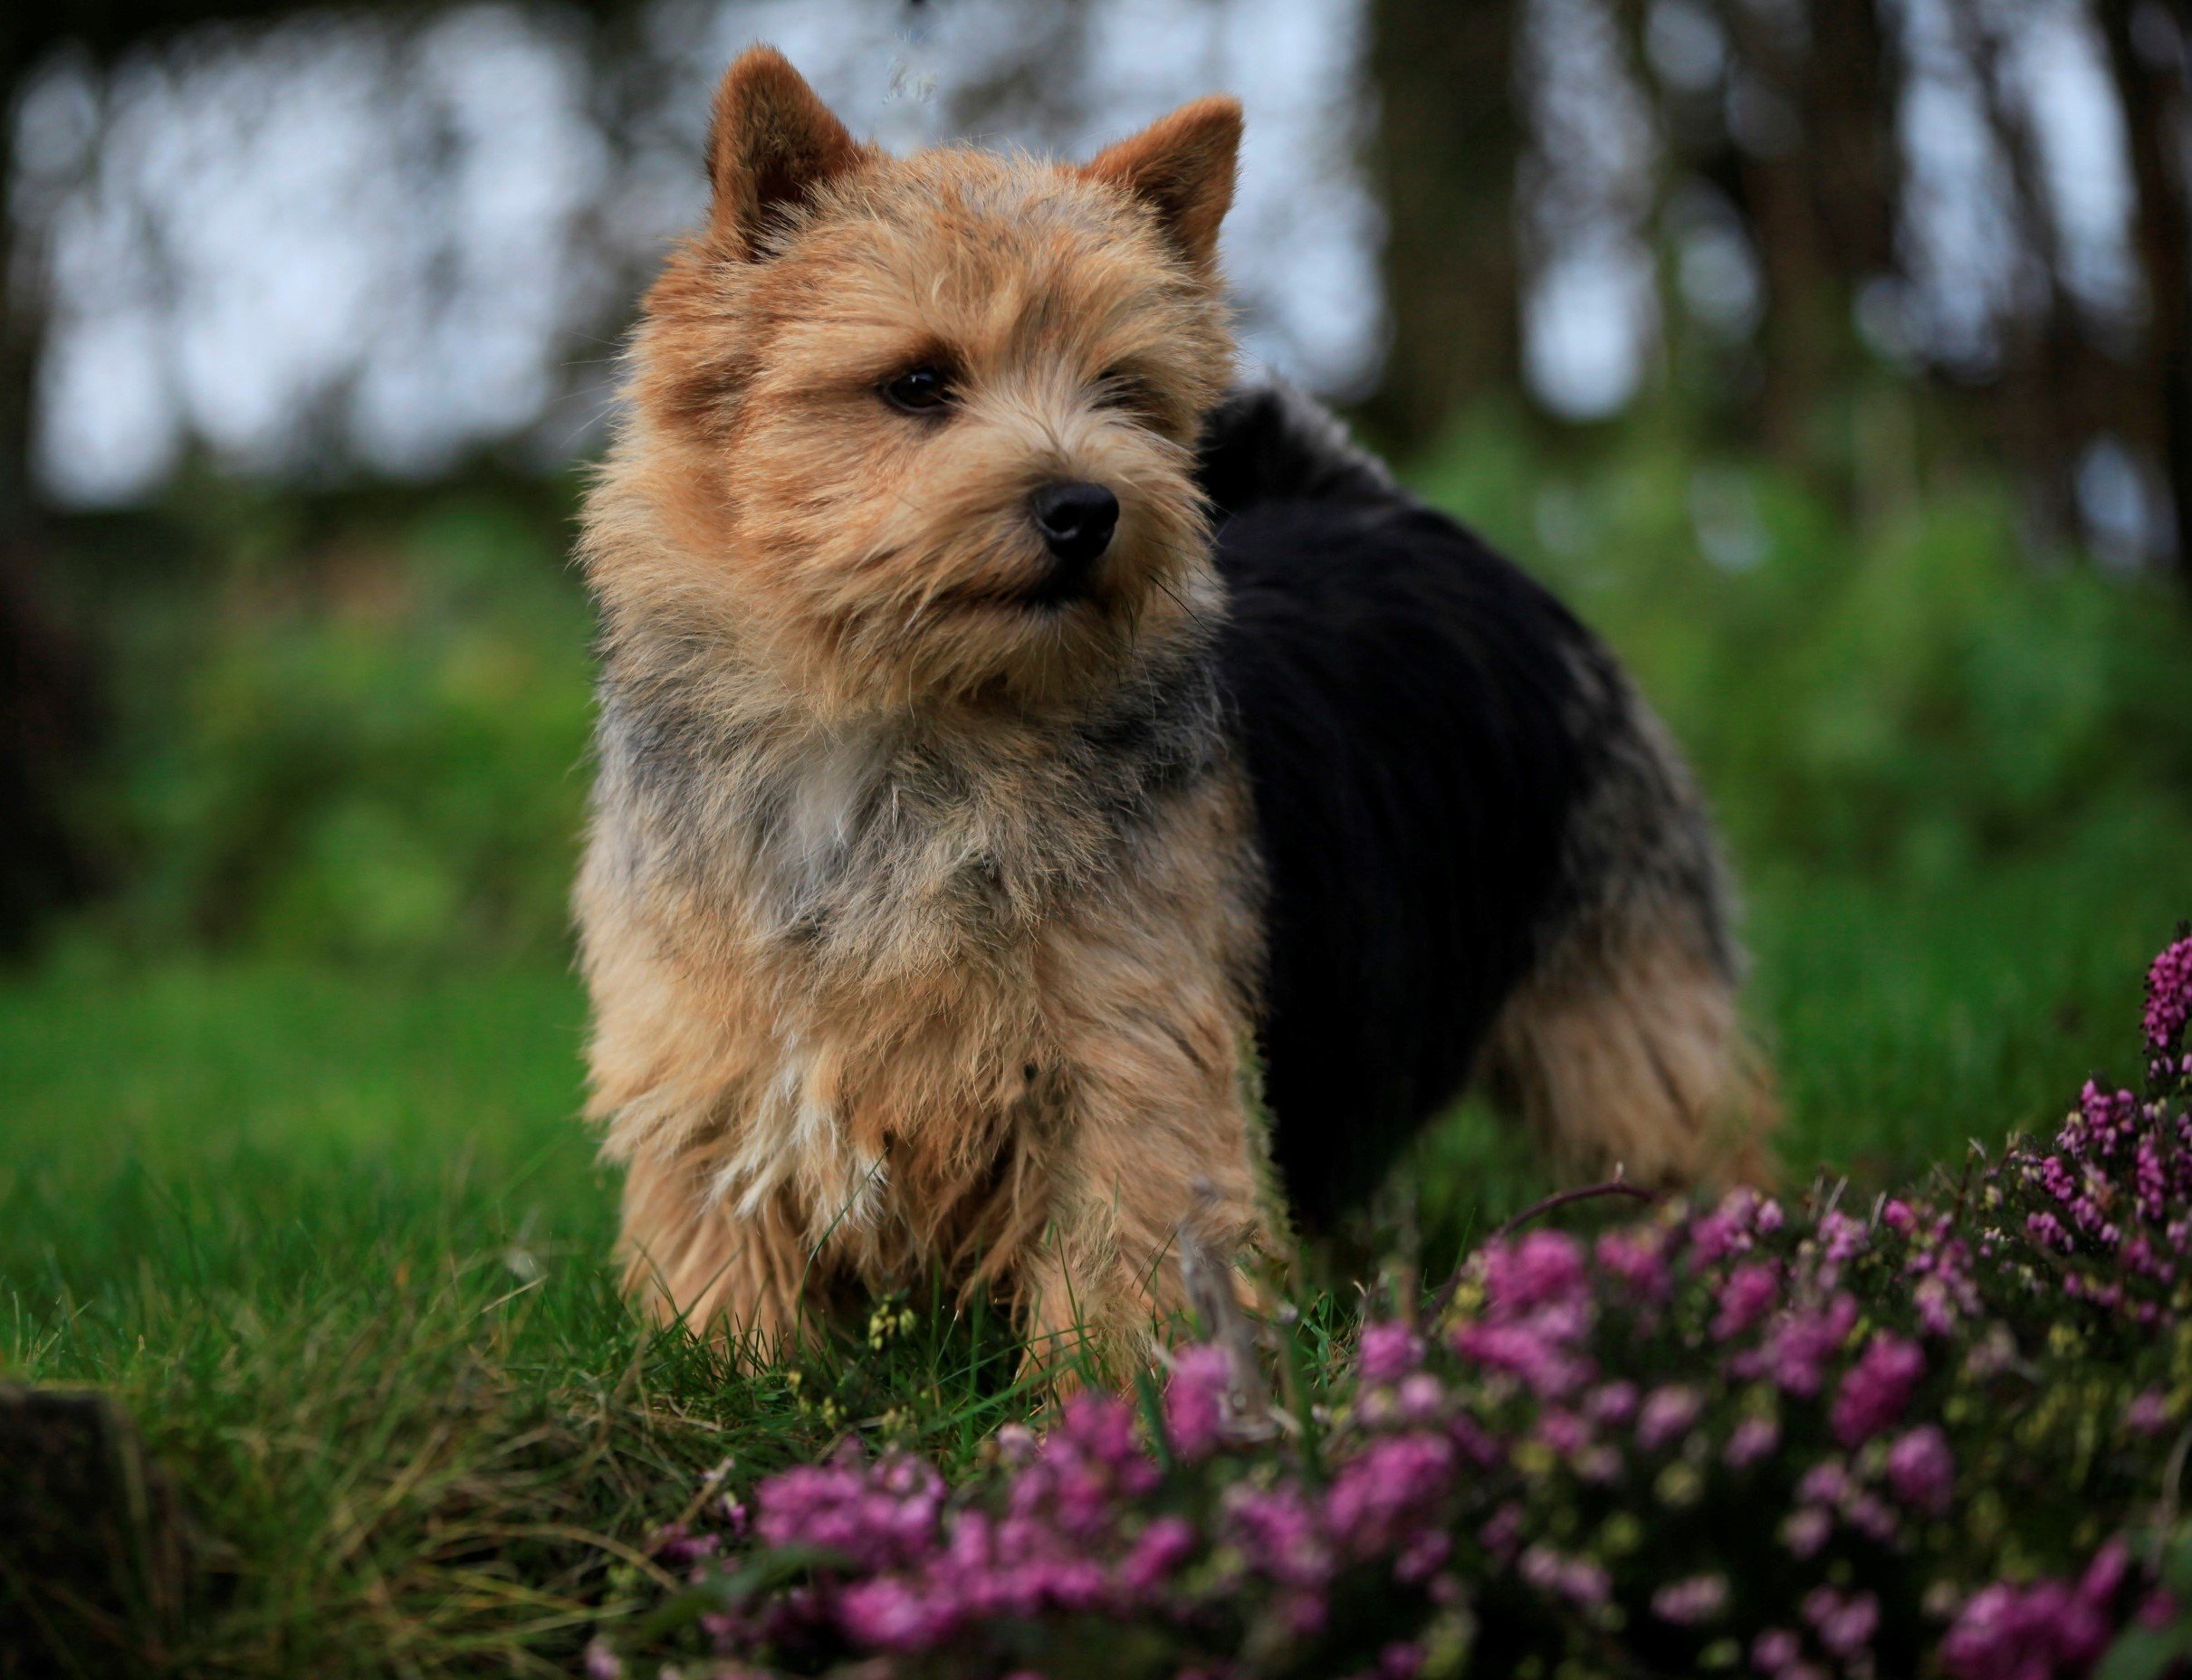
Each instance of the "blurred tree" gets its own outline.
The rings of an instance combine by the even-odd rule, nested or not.
[[[1422,4],[1421,0],[1371,0],[1371,70],[1379,111],[1372,168],[1385,210],[1384,277],[1391,329],[1382,379],[1363,414],[1383,442],[1397,450],[1413,450],[1431,440],[1455,408],[1486,393],[1513,389],[1519,382],[1520,307],[1516,232],[1516,185],[1523,131],[1515,80],[1517,12],[1517,0],[1471,0],[1466,5]]]
[[[2146,292],[2142,354],[2132,378],[2143,374],[2143,415],[2173,502],[2175,562],[2187,590],[2192,590],[2192,66],[2186,24],[2157,0],[2099,0],[2098,9],[2108,48],[2109,68],[2125,119],[2136,196],[2136,244]]]
[[[1787,462],[1816,461],[1809,428],[1830,396],[1845,389],[1859,374],[1865,354],[1854,325],[1855,302],[1866,282],[1892,272],[1902,163],[1894,124],[1901,76],[1874,0],[1805,0],[1769,6],[1749,0],[1619,0],[1661,114],[1669,153],[1663,196],[1671,204],[1689,181],[1700,184],[1734,215],[1756,260],[1763,294],[1753,378],[1727,381],[1734,425]],[[1717,42],[1719,53],[1645,46],[1651,35],[1675,33],[1668,14],[1680,7],[1689,35]]]

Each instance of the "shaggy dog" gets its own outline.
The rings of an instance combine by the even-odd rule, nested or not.
[[[1215,254],[1242,121],[1235,100],[1203,99],[1078,167],[955,148],[896,158],[854,138],[779,54],[756,47],[729,71],[713,111],[711,214],[650,291],[630,355],[627,412],[587,511],[582,554],[603,622],[596,794],[577,906],[594,1007],[593,1105],[623,1166],[627,1280],[658,1312],[770,1345],[839,1294],[937,1275],[1010,1300],[1039,1356],[1083,1335],[1130,1346],[1182,1303],[1179,1237],[1235,1254],[1320,1226],[1376,1182],[1412,1132],[1478,1074],[1563,1160],[1679,1183],[1748,1167],[1766,1111],[1740,1052],[1723,871],[1689,775],[1612,657],[1558,603],[1462,529],[1411,500],[1316,406],[1277,387],[1239,389]]]

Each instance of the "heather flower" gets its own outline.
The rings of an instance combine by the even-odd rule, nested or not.
[[[1653,1390],[1644,1400],[1639,1415],[1636,1429],[1638,1442],[1646,1451],[1656,1450],[1689,1429],[1696,1421],[1702,1408],[1700,1398],[1693,1389],[1679,1385],[1667,1385]]]
[[[2052,1680],[2053,1675],[2082,1674],[2106,1650],[2114,1631],[2110,1608],[2127,1576],[2130,1558],[2122,1541],[2112,1541],[2101,1549],[2075,1586],[2047,1578],[2022,1587],[2000,1581],[1976,1593],[1960,1612],[1940,1647],[1943,1667],[1957,1680]]]
[[[1422,1340],[1403,1322],[1381,1322],[1366,1326],[1360,1336],[1358,1357],[1361,1378],[1366,1383],[1395,1383],[1420,1366],[1425,1354]]]
[[[1799,1560],[1808,1560],[1823,1548],[1833,1532],[1832,1513],[1820,1506],[1808,1505],[1793,1512],[1781,1524],[1780,1538],[1788,1551]]]
[[[699,1527],[660,1531],[655,1555],[682,1570],[724,1568],[741,1549],[791,1551],[773,1571],[725,1570],[725,1580],[780,1582],[709,1602],[698,1623],[721,1653],[785,1673],[851,1672],[866,1656],[949,1680],[1065,1668],[1105,1624],[1129,1623],[1153,1671],[1204,1680],[1263,1680],[1316,1640],[1318,1671],[1384,1680],[1467,1670],[1470,1637],[1550,1672],[1576,1656],[1579,1620],[1613,1669],[1752,1672],[1776,1680],[1938,1673],[1951,1680],[2063,1680],[2084,1675],[2126,1626],[2168,1623],[2178,1608],[2121,1544],[2067,1556],[2082,1522],[2148,1523],[2192,1359],[2183,1294],[2192,1248],[2192,1118],[2158,1074],[2148,1096],[2091,1082],[2048,1147],[2013,1146],[1941,1199],[1882,1198],[1871,1221],[1815,1202],[1789,1208],[1740,1193],[1700,1211],[1672,1203],[1584,1245],[1555,1230],[1490,1243],[1469,1262],[1458,1322],[1429,1341],[1398,1322],[1365,1324],[1348,1360],[1296,1375],[1282,1437],[1249,1442],[1229,1428],[1230,1368],[1214,1349],[1178,1350],[1150,1441],[1120,1400],[1085,1395],[1051,1414],[1047,1434],[1009,1427],[955,1491],[912,1455],[838,1456],[763,1480],[745,1512],[710,1483]],[[584,1659],[589,1680],[608,1680],[617,1655],[598,1641]],[[1761,1558],[1741,1549],[1762,1520],[1776,1537]],[[2192,988],[2159,964],[2152,996]],[[1728,1551],[1685,1566],[1699,1534]],[[2050,1478],[2075,1456],[2075,1497]]]
[[[1227,1421],[1228,1392],[1230,1380],[1230,1361],[1225,1351],[1211,1344],[1184,1347],[1173,1355],[1171,1379],[1165,1390],[1163,1410],[1166,1435],[1173,1449],[1182,1459],[1191,1461],[1204,1457],[1220,1445]]]
[[[880,1576],[850,1584],[842,1589],[838,1600],[838,1616],[846,1631],[861,1645],[880,1651],[918,1651],[933,1647],[953,1631],[958,1620],[958,1607],[944,1595],[927,1590],[893,1576]]]
[[[1542,1543],[1525,1549],[1517,1569],[1525,1581],[1541,1590],[1562,1597],[1577,1605],[1590,1608],[1605,1602],[1611,1593],[1611,1579],[1603,1567],[1593,1560],[1564,1554]]]
[[[1803,1605],[1804,1617],[1813,1625],[1821,1647],[1836,1656],[1847,1658],[1865,1650],[1880,1626],[1878,1599],[1870,1592],[1843,1594],[1822,1586],[1807,1595]]]
[[[2143,1021],[2147,1048],[2151,1056],[2160,1058],[2173,1055],[2181,1043],[2188,1019],[2192,1021],[2192,933],[2173,942],[2156,958],[2147,978],[2147,998]]]
[[[1776,1319],[1760,1349],[1730,1361],[1730,1373],[1747,1379],[1764,1375],[1785,1391],[1803,1398],[1817,1394],[1823,1383],[1826,1366],[1845,1343],[1860,1315],[1855,1299],[1845,1293],[1834,1295],[1822,1307],[1794,1310]]]
[[[1753,1416],[1741,1419],[1732,1432],[1723,1454],[1723,1460],[1732,1469],[1744,1469],[1769,1456],[1779,1446],[1780,1429],[1777,1421],[1771,1418]]]
[[[1846,1446],[1856,1446],[1873,1437],[1901,1416],[1924,1372],[1924,1356],[1918,1345],[1887,1332],[1871,1336],[1857,1363],[1845,1374],[1834,1399],[1832,1420],[1834,1436]]]
[[[1638,1302],[1655,1303],[1664,1299],[1671,1283],[1661,1234],[1656,1227],[1645,1226],[1601,1234],[1594,1246],[1594,1258],[1601,1270],[1620,1281]]]
[[[1779,1299],[1780,1284],[1776,1268],[1768,1263],[1750,1262],[1733,1267],[1717,1293],[1717,1312],[1710,1331],[1716,1340],[1728,1341],[1747,1332],[1764,1319]]]
[[[1484,1251],[1484,1285],[1487,1300],[1509,1313],[1576,1302],[1584,1291],[1585,1276],[1583,1254],[1575,1239],[1561,1232],[1540,1230],[1527,1235],[1518,1243],[1493,1242]]]
[[[1937,1425],[1926,1424],[1904,1433],[1889,1450],[1886,1469],[1889,1484],[1897,1497],[1913,1508],[1933,1516],[1946,1515],[1953,1496],[1954,1459],[1943,1431]]]
[[[1716,1572],[1688,1578],[1664,1586],[1655,1593],[1651,1601],[1652,1613],[1663,1621],[1686,1626],[1704,1622],[1718,1615],[1728,1599],[1728,1583],[1726,1575]]]
[[[2159,1435],[2169,1427],[2170,1412],[2166,1395],[2158,1389],[2148,1389],[2132,1397],[2124,1408],[2124,1423],[2126,1429],[2136,1435],[2149,1437]]]
[[[1459,1465],[1453,1444],[1439,1435],[1415,1434],[1380,1437],[1338,1471],[1325,1498],[1323,1514],[1326,1530],[1339,1545],[1358,1557],[1390,1549],[1430,1518],[1450,1487]]]

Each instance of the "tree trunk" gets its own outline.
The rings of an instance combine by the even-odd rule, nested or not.
[[[2110,66],[2126,123],[2137,199],[2135,239],[2148,305],[2142,361],[2149,443],[2161,462],[2173,505],[2175,566],[2186,590],[2192,594],[2192,179],[2187,178],[2184,162],[2192,112],[2192,91],[2187,85],[2185,24],[2176,24],[2176,65],[2155,62],[2134,37],[2135,0],[2101,0],[2098,8],[2109,51]]]
[[[49,549],[32,467],[34,383],[38,366],[40,289],[16,248],[9,189],[13,181],[14,95],[26,66],[0,58],[0,954],[22,949],[46,912],[79,894],[88,883],[87,859],[66,814],[66,790],[85,753],[92,709],[87,667],[43,608],[42,569]]]
[[[1404,453],[1431,442],[1460,405],[1479,393],[1514,388],[1520,370],[1516,184],[1522,130],[1515,89],[1518,0],[1466,0],[1466,4],[1422,5],[1405,0],[1373,0],[1371,62],[1381,110],[1374,163],[1388,223],[1383,264],[1391,330],[1383,378],[1364,415],[1386,446]]]

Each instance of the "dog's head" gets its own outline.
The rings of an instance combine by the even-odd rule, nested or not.
[[[717,625],[827,710],[1071,699],[1115,680],[1131,662],[1198,635],[1219,605],[1192,465],[1196,430],[1231,376],[1232,348],[1213,259],[1232,189],[1241,112],[1232,99],[1201,100],[1078,167],[951,148],[899,158],[856,140],[780,54],[757,46],[734,63],[717,93],[710,152],[712,212],[650,292],[635,345],[630,413],[591,512],[589,562],[610,610],[680,617],[695,636]]]

